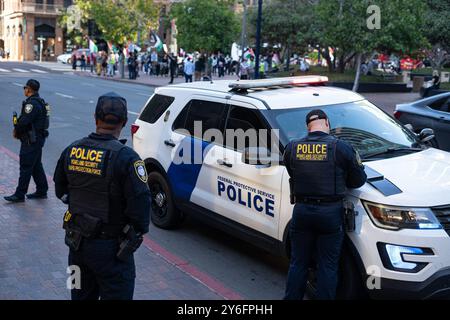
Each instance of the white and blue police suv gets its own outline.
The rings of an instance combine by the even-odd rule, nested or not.
[[[306,136],[305,115],[313,109],[320,108],[329,116],[334,135],[350,143],[361,155],[369,180],[359,189],[349,190],[347,198],[353,204],[356,216],[355,231],[347,233],[341,264],[338,294],[341,298],[356,298],[364,296],[375,298],[430,298],[449,297],[450,291],[450,153],[427,147],[426,143],[432,136],[432,131],[426,130],[418,135],[357,94],[346,90],[326,86],[327,77],[310,76],[265,80],[200,82],[159,88],[146,104],[132,128],[134,148],[146,163],[152,197],[152,222],[160,228],[172,228],[180,224],[184,212],[201,216],[202,220],[268,250],[285,253],[289,251],[289,225],[293,207],[290,202],[289,176],[280,158],[289,140]],[[308,285],[310,293],[314,293],[314,266]],[[251,131],[268,133],[254,137]]]

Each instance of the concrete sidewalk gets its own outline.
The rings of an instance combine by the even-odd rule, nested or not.
[[[128,71],[125,72],[125,79],[122,79],[120,73],[117,71],[114,77],[97,76],[97,74],[93,73],[92,74],[88,68],[88,71],[75,71],[74,74],[84,77],[89,77],[107,80],[114,81],[144,85],[152,87],[159,87],[169,85],[170,80],[170,76],[160,76],[148,75],[141,71],[139,72],[139,76],[137,79],[133,80],[128,79]],[[236,80],[239,78],[235,75],[227,75],[224,77],[219,79],[219,77],[213,75],[213,80]],[[185,83],[185,79],[184,76],[180,76],[174,79],[174,84]]]
[[[66,288],[66,275],[68,249],[64,243],[64,232],[62,228],[62,217],[67,207],[54,197],[54,184],[50,182],[49,198],[45,200],[29,200],[24,203],[10,204],[3,200],[3,196],[12,194],[16,186],[19,170],[18,155],[0,145],[0,300],[7,299],[34,299],[38,300],[47,299],[70,299],[70,292]],[[163,249],[149,235],[135,255],[137,276],[136,280],[135,299],[144,300],[152,299],[189,300],[203,299],[207,300],[239,297],[216,281]],[[34,192],[35,187],[32,183],[29,192]]]

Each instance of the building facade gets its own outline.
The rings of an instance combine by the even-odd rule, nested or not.
[[[39,60],[42,55],[42,61],[55,61],[57,56],[63,53],[63,30],[58,24],[58,19],[64,8],[72,4],[72,0],[0,0],[0,46],[12,61],[26,61]]]

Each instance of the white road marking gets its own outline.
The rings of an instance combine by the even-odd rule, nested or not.
[[[3,72],[8,73],[12,71],[9,70],[0,68],[0,72]]]
[[[49,72],[47,72],[42,70],[36,69],[31,69],[31,71],[38,73],[45,74]]]
[[[140,114],[135,112],[129,111],[128,111],[129,114],[136,115],[138,116]]]
[[[74,99],[74,97],[69,95],[61,94],[63,93],[58,93],[56,92],[55,94],[62,97],[72,99]]]
[[[12,69],[18,72],[24,73],[28,73],[30,71],[18,68],[14,68]]]
[[[15,83],[11,83],[16,86],[22,87],[25,85],[17,83],[13,82]]]

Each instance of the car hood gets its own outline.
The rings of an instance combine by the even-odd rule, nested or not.
[[[381,190],[368,183],[359,189],[352,190],[351,194],[365,200],[389,205],[427,207],[446,205],[450,204],[450,153],[431,148],[424,151],[413,154],[382,160],[364,163],[367,169],[366,172],[370,171],[379,173],[378,180],[385,179],[400,190],[396,194],[388,195],[383,194]]]

